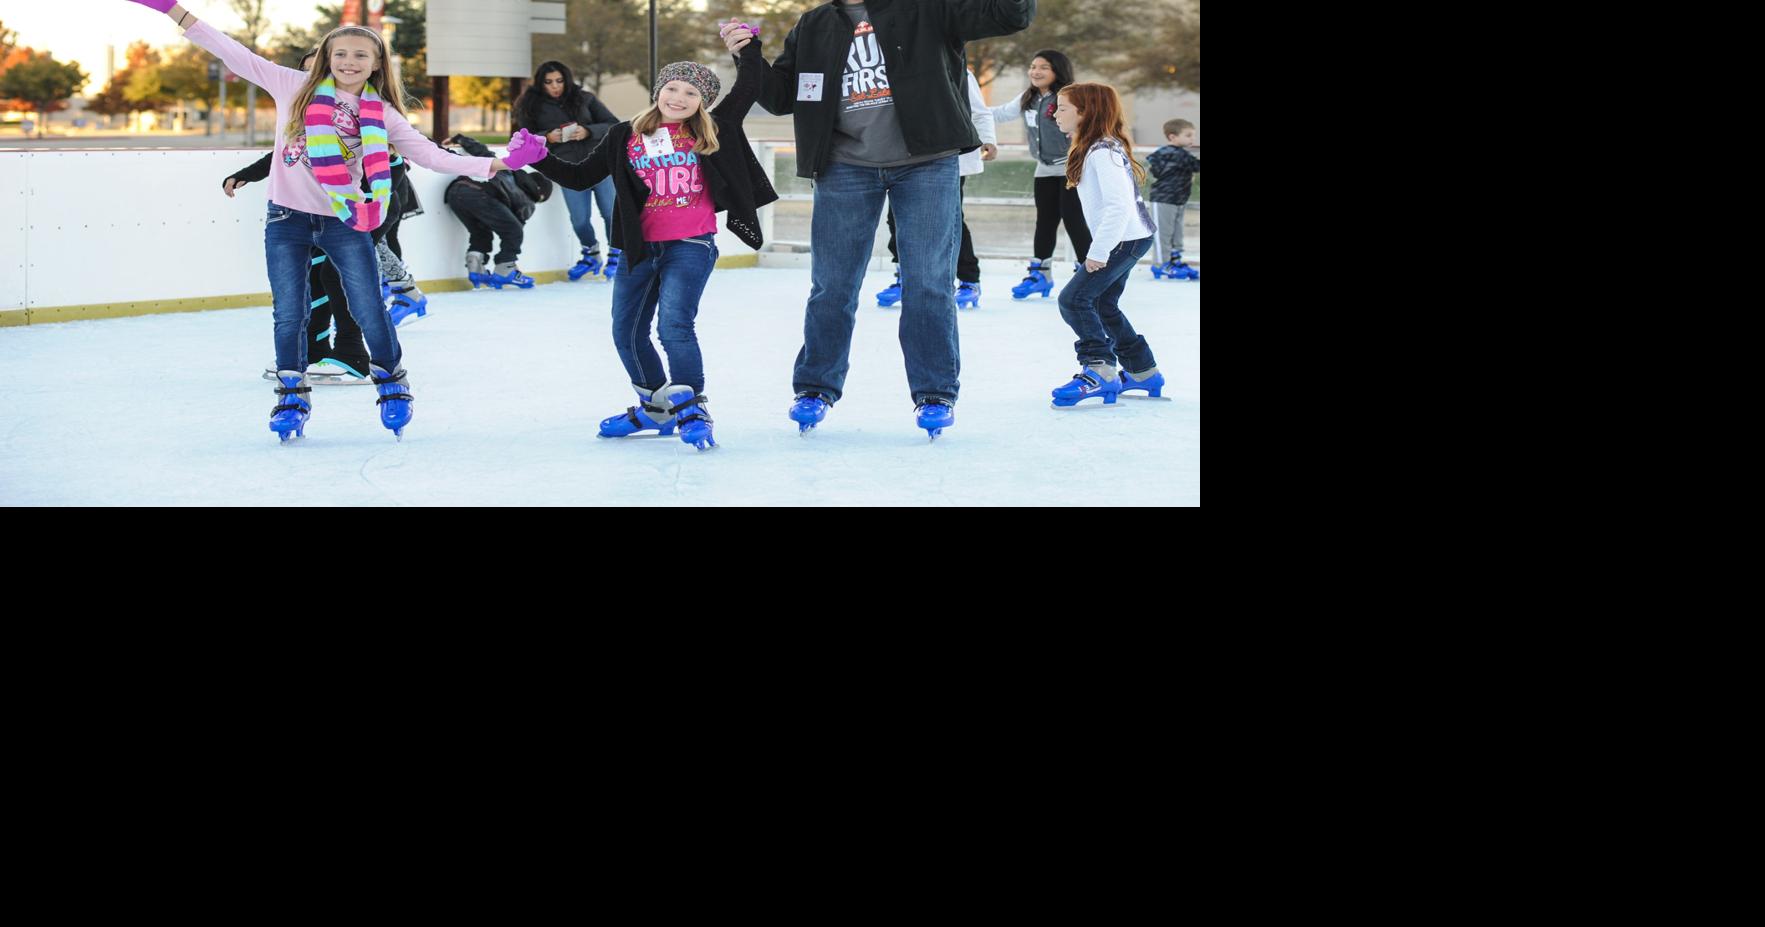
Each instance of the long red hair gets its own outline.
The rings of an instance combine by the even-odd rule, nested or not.
[[[1095,143],[1105,138],[1113,138],[1121,145],[1138,183],[1145,183],[1146,171],[1134,158],[1131,141],[1126,131],[1121,102],[1117,92],[1110,86],[1098,83],[1075,83],[1060,89],[1059,96],[1067,98],[1072,108],[1080,114],[1082,120],[1071,136],[1066,168],[1067,188],[1077,187],[1083,174],[1085,158]]]

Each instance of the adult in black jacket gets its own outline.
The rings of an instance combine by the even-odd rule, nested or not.
[[[578,86],[569,68],[559,61],[546,61],[536,70],[533,82],[514,105],[513,125],[546,138],[548,151],[559,160],[572,163],[583,163],[619,119],[592,93]],[[562,192],[583,256],[572,270],[571,280],[600,272],[602,266],[593,220],[594,209],[597,205],[610,240],[615,191],[610,179],[582,192],[567,188]],[[610,262],[616,264],[616,254],[609,254]]]
[[[895,213],[902,275],[902,308],[899,331],[911,394],[922,425],[932,431],[951,424],[959,387],[960,357],[953,290],[961,224],[958,154],[980,147],[966,94],[963,53],[966,42],[1022,31],[1034,18],[1035,0],[836,0],[803,14],[785,40],[783,53],[767,67],[759,102],[773,114],[793,114],[800,175],[816,181],[812,228],[812,291],[806,307],[805,336],[792,379],[798,397],[790,416],[804,428],[814,427],[841,396],[847,372],[856,309],[885,197]],[[734,23],[720,30],[732,50],[751,33]]]
[[[518,271],[516,264],[524,239],[524,224],[552,193],[552,183],[544,177],[527,171],[498,171],[488,181],[477,181],[461,175],[445,189],[444,200],[468,230],[469,244],[466,265],[474,286],[484,283],[496,286],[512,285],[530,289],[534,281]],[[491,150],[471,137],[456,135],[448,141],[470,155],[482,157]],[[493,233],[502,244],[494,259],[494,274],[486,271]]]
[[[612,316],[614,344],[641,404],[602,422],[602,437],[621,437],[652,428],[666,434],[678,426],[682,440],[704,449],[714,445],[703,393],[705,374],[694,327],[699,300],[716,260],[716,213],[727,212],[725,224],[743,243],[757,250],[763,243],[757,211],[778,198],[754,156],[742,122],[755,100],[764,63],[757,42],[737,55],[738,82],[715,109],[721,83],[709,69],[689,61],[670,64],[657,75],[650,108],[631,121],[614,126],[592,156],[579,165],[548,156],[533,166],[566,188],[584,189],[611,177],[617,188],[612,244],[624,251],[625,261],[614,281]],[[649,335],[652,318],[656,320],[669,361],[665,369]]]

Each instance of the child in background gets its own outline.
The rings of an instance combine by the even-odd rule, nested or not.
[[[1182,261],[1185,209],[1191,193],[1193,175],[1201,170],[1199,158],[1195,156],[1196,132],[1194,124],[1186,120],[1172,119],[1164,124],[1163,129],[1168,144],[1154,151],[1147,159],[1153,181],[1149,193],[1159,231],[1155,239],[1156,262],[1151,270],[1156,278],[1199,280],[1199,272]]]

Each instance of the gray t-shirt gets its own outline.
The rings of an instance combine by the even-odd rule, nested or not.
[[[910,153],[901,130],[900,119],[888,79],[882,48],[871,26],[865,4],[854,4],[841,7],[854,24],[854,34],[843,72],[832,141],[831,160],[871,167],[891,167],[928,161],[956,154],[957,150],[917,156]]]

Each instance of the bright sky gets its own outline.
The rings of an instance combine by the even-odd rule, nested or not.
[[[92,79],[84,93],[101,91],[105,79],[106,45],[114,45],[117,69],[126,65],[125,50],[134,40],[145,40],[156,47],[174,46],[185,41],[176,26],[163,14],[126,0],[0,0],[0,22],[18,33],[18,44],[51,52],[60,61],[77,61]],[[311,26],[316,17],[317,0],[269,0],[267,7],[271,24],[269,35],[279,33],[283,25]],[[241,24],[225,0],[181,0],[187,10],[229,32]]]

